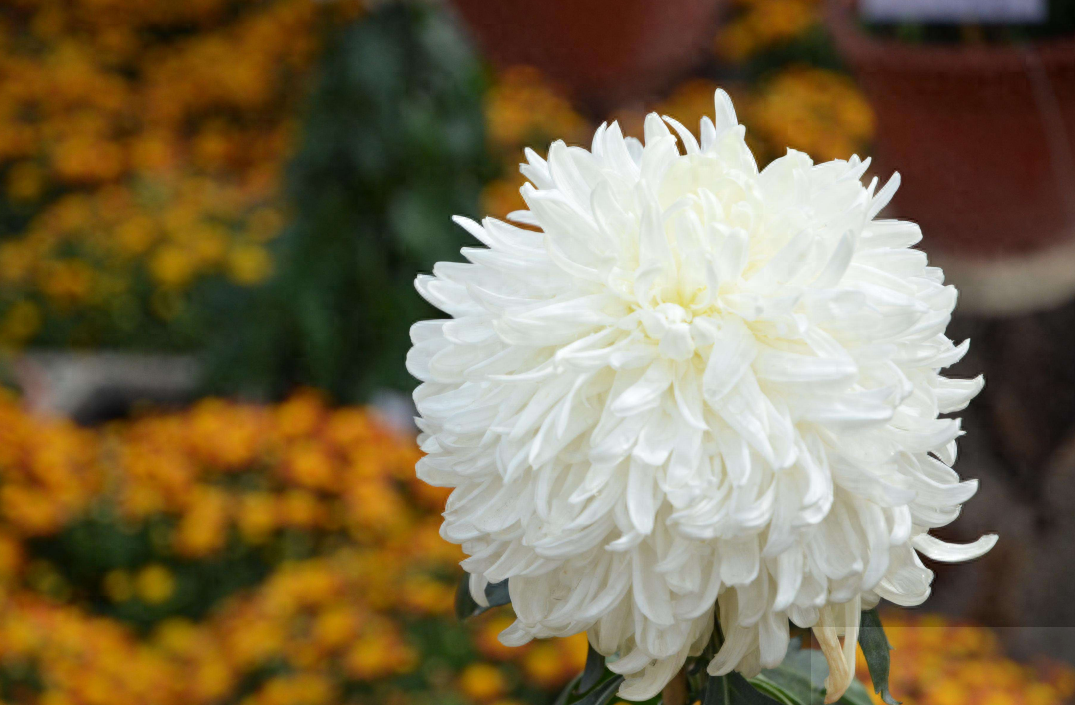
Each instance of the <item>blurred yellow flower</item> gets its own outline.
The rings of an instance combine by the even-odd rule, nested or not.
[[[747,60],[762,51],[800,36],[819,21],[819,0],[740,0],[738,12],[721,27],[714,44],[715,54],[726,60],[736,62]]]
[[[202,223],[184,237],[191,250],[200,270],[205,271],[219,264],[224,258],[230,237],[229,233],[220,223]]]
[[[418,614],[435,615],[446,615],[452,613],[455,593],[455,586],[437,580],[427,575],[418,574],[408,577],[403,583],[400,596],[400,603],[408,609]]]
[[[5,242],[0,245],[0,279],[7,285],[18,285],[26,283],[36,263],[36,254],[32,248],[21,242]]]
[[[361,637],[351,645],[343,656],[343,665],[349,675],[360,681],[368,681],[410,671],[414,667],[416,658],[411,650],[396,639],[387,640],[374,637]]]
[[[783,71],[768,81],[745,103],[744,121],[767,145],[764,161],[780,156],[775,145],[784,145],[805,152],[819,161],[847,158],[866,149],[874,134],[874,115],[867,100],[847,76],[826,70],[804,67],[793,67]]]
[[[544,688],[552,689],[570,679],[575,674],[566,670],[564,661],[555,643],[548,641],[543,641],[534,645],[522,659],[522,667],[528,680],[537,684]]]
[[[127,570],[117,569],[108,572],[104,577],[102,587],[104,592],[112,602],[119,603],[129,600],[134,596],[134,585],[130,574]]]
[[[516,152],[527,145],[546,149],[548,140],[553,135],[571,142],[581,139],[587,128],[586,122],[573,108],[562,92],[553,87],[538,70],[527,66],[517,66],[501,72],[486,98],[486,123],[490,138],[494,145]]]
[[[156,249],[151,258],[149,264],[150,271],[155,280],[164,287],[183,288],[192,278],[196,272],[197,262],[190,252],[186,248],[176,245],[166,244]]]
[[[314,642],[324,649],[331,650],[342,648],[352,640],[361,625],[361,617],[353,607],[342,605],[335,605],[326,609],[317,616],[313,626],[312,633]]]
[[[18,345],[31,338],[37,331],[41,324],[41,316],[38,306],[27,300],[15,301],[4,314],[0,326],[0,343],[7,345]]]
[[[201,486],[192,492],[189,506],[181,518],[175,535],[175,548],[180,555],[195,557],[203,556],[218,550],[223,546],[227,538],[227,529],[229,497],[223,490],[209,486]]]
[[[55,144],[52,151],[52,169],[59,180],[75,184],[91,184],[112,181],[122,176],[126,168],[126,156],[122,147],[103,136],[73,135]]]
[[[292,438],[311,435],[319,424],[323,421],[325,414],[324,404],[319,394],[315,391],[307,390],[295,394],[277,407],[274,411],[276,429],[283,437]]]
[[[144,567],[137,575],[134,582],[136,595],[144,602],[148,604],[158,604],[168,601],[175,592],[175,577],[169,569],[159,563]]]
[[[63,313],[113,306],[111,290],[92,293],[99,273],[112,269],[109,281],[133,281],[145,271],[162,288],[179,291],[220,272],[244,287],[264,281],[273,271],[271,255],[261,247],[283,226],[279,208],[270,204],[279,197],[280,176],[297,133],[294,129],[324,27],[356,16],[361,1],[321,4],[302,0],[226,3],[221,0],[192,0],[179,9],[161,9],[174,4],[131,0],[73,0],[68,3],[20,3],[4,17],[0,53],[0,169],[5,197],[29,215],[29,223],[17,237],[0,248],[0,276],[12,300],[30,301],[39,294]],[[179,310],[176,298],[154,296],[148,303],[159,318],[171,321]],[[7,346],[31,343],[40,328],[26,329],[1,341]],[[72,258],[93,263],[90,273],[54,263]],[[86,324],[89,339],[111,318],[99,316]]]
[[[234,673],[230,670],[223,658],[216,658],[199,661],[193,670],[191,689],[196,702],[218,702],[226,697],[235,688],[236,680]]]
[[[332,490],[338,487],[339,479],[337,472],[338,463],[328,455],[324,446],[311,440],[294,444],[285,451],[284,462],[282,467],[291,481],[298,486],[314,489]]]
[[[22,544],[15,535],[6,531],[0,531],[0,585],[6,584],[16,577],[23,565],[25,559],[25,555]]]
[[[279,517],[282,525],[292,528],[314,529],[326,518],[324,507],[316,495],[308,491],[300,489],[292,489],[286,491],[281,495],[279,505]]]
[[[244,494],[240,499],[237,514],[238,527],[244,539],[251,544],[263,543],[277,527],[277,518],[276,501],[274,495],[266,492],[253,492]]]
[[[284,225],[284,217],[278,209],[269,207],[263,207],[253,211],[248,220],[246,234],[249,239],[255,242],[266,242],[276,237]]]
[[[466,667],[458,677],[458,685],[461,692],[468,697],[480,702],[488,702],[502,695],[507,689],[507,684],[505,676],[499,668],[488,664],[476,663]]]
[[[525,209],[526,205],[520,193],[520,189],[526,179],[516,171],[507,170],[507,175],[500,179],[492,181],[485,186],[481,193],[481,211],[492,217],[503,219],[510,213],[517,210]]]
[[[503,661],[518,657],[527,647],[517,648],[504,646],[498,639],[498,635],[514,623],[514,616],[498,612],[494,612],[484,616],[475,635],[475,643],[483,657],[490,660]]]
[[[80,304],[89,297],[94,278],[94,272],[86,262],[74,259],[45,262],[41,266],[37,277],[41,291],[56,305],[64,307]]]
[[[31,161],[23,161],[12,166],[7,174],[6,192],[8,197],[14,201],[33,201],[41,196],[46,184],[46,174],[37,164]]]
[[[248,705],[325,705],[336,700],[337,695],[333,682],[324,675],[316,673],[301,673],[275,677],[267,681],[258,692],[241,701]]]

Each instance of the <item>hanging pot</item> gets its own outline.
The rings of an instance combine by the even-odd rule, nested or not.
[[[648,99],[699,62],[710,49],[723,0],[467,0],[451,0],[485,52],[498,66],[533,65],[572,93],[573,98],[600,116],[618,105]]]

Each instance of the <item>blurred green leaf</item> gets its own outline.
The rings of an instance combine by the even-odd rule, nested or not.
[[[851,684],[846,692],[839,702],[845,705],[872,705],[873,703],[864,685],[859,680],[853,680]]]
[[[606,671],[605,666],[605,657],[595,650],[592,645],[588,645],[588,651],[586,663],[579,682],[579,687],[582,692],[588,691],[596,685]]]
[[[557,697],[553,704],[554,705],[566,705],[574,694],[584,674],[580,673],[573,678],[563,689]]]
[[[280,397],[295,386],[316,385],[341,402],[363,401],[378,387],[411,390],[415,383],[404,367],[409,328],[416,320],[443,316],[417,295],[412,283],[417,273],[431,271],[435,261],[460,260],[459,249],[472,240],[450,221],[453,214],[476,215],[480,188],[496,169],[485,149],[483,101],[485,82],[482,65],[439,8],[422,4],[382,5],[329,39],[305,118],[301,147],[288,168],[285,193],[295,217],[274,243],[275,277],[267,284],[220,301],[209,349],[208,391],[260,398]]]
[[[484,591],[490,607],[496,607],[510,604],[511,601],[508,586],[508,581],[506,580],[497,583],[491,583],[487,585]]]
[[[890,652],[892,648],[886,637],[877,609],[862,611],[861,624],[858,641],[866,660],[868,668],[875,690],[888,705],[900,705],[899,701],[894,698],[889,691]]]
[[[780,705],[789,701],[775,698],[759,689],[739,673],[734,671],[724,676],[711,676],[708,680],[702,705]]]
[[[615,695],[624,678],[621,674],[602,682],[591,691],[579,700],[575,701],[575,705],[604,705],[610,701]]]
[[[487,609],[478,605],[471,594],[469,586],[470,577],[470,573],[464,573],[457,586],[454,604],[454,608],[457,619],[464,620],[482,613]]]

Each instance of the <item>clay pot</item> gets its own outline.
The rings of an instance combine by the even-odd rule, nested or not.
[[[870,37],[860,29],[847,3],[829,0],[827,21],[836,42],[877,112],[876,159],[881,172],[897,170],[905,177],[894,207],[899,215],[922,223],[926,247],[976,258],[1001,258],[1046,250],[1067,240],[1075,240],[1075,39],[1036,43],[1024,47],[988,45],[918,45]]]
[[[451,0],[489,58],[500,67],[523,64],[534,66],[571,92],[574,99],[601,116],[614,107],[650,97],[700,61],[710,49],[723,0]]]

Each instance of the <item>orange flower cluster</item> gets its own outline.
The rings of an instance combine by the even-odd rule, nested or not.
[[[795,40],[819,24],[821,0],[736,0],[731,18],[720,29],[714,43],[714,49],[718,57],[728,61],[739,62],[747,60],[769,48]]]
[[[515,618],[509,613],[494,613],[484,616],[478,621],[475,636],[475,644],[482,656],[492,662],[511,662],[518,666],[529,681],[550,689],[563,685],[581,671],[585,664],[588,648],[585,636],[581,634],[562,640],[532,642],[522,647],[505,647],[496,637],[513,622]]]
[[[350,538],[368,543],[411,534],[423,512],[441,507],[444,496],[412,478],[418,449],[401,441],[362,410],[348,409],[330,411],[314,392],[299,394],[275,408],[254,407],[218,400],[202,401],[185,414],[150,418],[113,430],[119,470],[125,482],[116,486],[116,497],[123,517],[139,522],[157,514],[176,517],[174,549],[181,555],[199,559],[224,549],[232,532],[250,544],[262,544],[283,530],[347,533]],[[413,494],[414,503],[400,493],[403,485]]]
[[[1012,661],[1004,655],[995,635],[991,630],[951,622],[935,616],[909,617],[904,613],[892,612],[883,616],[886,634],[893,648],[890,677],[890,691],[906,705],[1059,705],[1070,702],[1075,693],[1075,669],[1053,662],[1043,662],[1031,667]],[[859,651],[857,676],[868,684],[870,680],[865,661]],[[881,704],[880,697],[874,696],[875,703]]]
[[[47,705],[132,705],[151,702],[169,705],[182,703],[181,690],[187,680],[174,662],[170,662],[164,653],[138,640],[124,625],[109,619],[92,616],[73,606],[58,604],[35,595],[22,593],[0,597],[0,668],[12,681],[4,695],[5,702]]]
[[[586,653],[585,639],[545,642],[493,657],[494,665],[437,666],[438,653],[423,653],[413,630],[460,632],[452,612],[460,551],[437,534],[446,494],[414,479],[418,448],[363,408],[329,408],[315,392],[303,392],[274,407],[205,399],[184,413],[154,415],[92,431],[65,421],[31,418],[10,395],[0,398],[0,697],[6,702],[57,704],[206,704],[225,701],[256,705],[314,705],[339,701],[343,693],[365,693],[357,702],[405,702],[416,683],[434,692],[453,691],[472,702],[509,704],[519,690],[558,688],[580,669]],[[108,542],[149,532],[154,554],[101,571],[99,579],[70,573],[70,560],[55,559],[57,547],[83,524],[104,522],[112,533],[100,534],[90,550],[108,552]],[[231,561],[245,556],[260,565],[265,577],[210,604],[190,603],[190,592],[225,578]],[[143,637],[115,617],[143,614]],[[111,604],[101,617],[84,598],[96,594]],[[487,641],[487,621],[472,626]]]
[[[21,552],[18,545],[23,539],[55,533],[84,511],[103,486],[104,476],[99,463],[98,446],[94,434],[64,421],[40,420],[27,417],[10,394],[0,394],[0,576],[10,576],[19,565]]]
[[[326,557],[284,565],[256,590],[221,605],[214,617],[201,624],[173,618],[160,624],[149,642],[185,672],[196,674],[187,685],[186,700],[201,703],[218,702],[240,689],[242,681],[271,664],[288,664],[293,673],[266,679],[244,696],[243,703],[269,705],[333,702],[346,683],[373,683],[415,670],[419,656],[405,638],[400,622],[389,615],[399,607],[392,601],[380,604],[370,591],[386,594],[398,583],[398,572],[380,564],[384,556],[354,551],[342,551]]]
[[[0,188],[8,209],[25,224],[22,235],[0,247],[0,281],[6,293],[0,307],[0,344],[16,345],[34,337],[47,311],[101,307],[122,320],[138,277],[148,277],[152,288],[163,292],[153,304],[153,313],[166,320],[175,314],[174,292],[208,274],[224,274],[243,286],[259,282],[272,271],[263,243],[280,229],[281,214],[265,207],[275,195],[282,165],[294,139],[296,116],[324,22],[351,18],[361,10],[357,0],[321,4],[312,0],[200,0],[178,3],[131,0],[68,0],[45,3],[17,0],[0,15]]]
[[[870,104],[850,78],[842,74],[816,68],[793,66],[763,82],[752,93],[746,102],[743,119],[753,133],[753,148],[762,163],[783,155],[787,147],[806,152],[819,161],[847,158],[856,153],[862,156],[874,133],[874,115]]]
[[[483,191],[481,199],[482,213],[502,218],[512,211],[526,207],[518,191],[525,181],[517,169],[525,146],[544,152],[552,140],[561,139],[573,144],[585,143],[592,127],[573,107],[568,99],[537,70],[526,65],[507,69],[500,74],[485,99],[486,123],[490,145],[494,153],[501,156],[503,178],[490,182]]]

